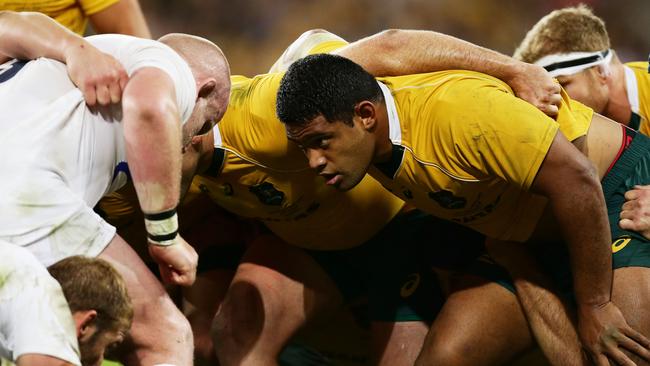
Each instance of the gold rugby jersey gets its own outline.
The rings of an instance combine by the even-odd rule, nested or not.
[[[545,199],[528,191],[559,128],[570,141],[585,135],[591,122],[592,110],[577,102],[570,101],[565,92],[557,123],[529,104],[515,97],[510,88],[499,80],[486,75],[469,71],[446,71],[380,79],[388,110],[390,138],[393,144],[392,161],[375,165],[369,172],[395,194],[422,210],[439,217],[466,225],[490,237],[505,240],[524,241],[530,236],[545,206]]]
[[[219,205],[238,215],[261,220],[273,232],[288,243],[312,249],[329,250],[349,248],[362,244],[373,236],[399,212],[404,202],[388,192],[376,181],[367,175],[356,188],[346,192],[340,192],[325,184],[325,180],[310,168],[302,151],[286,138],[284,125],[277,119],[275,111],[276,94],[283,74],[269,74],[250,78],[233,75],[230,104],[224,117],[214,130],[215,136],[215,149],[212,164],[209,171],[194,179],[197,184]]]
[[[631,62],[624,65],[627,95],[632,109],[632,114],[629,126],[638,130],[645,135],[650,136],[650,127],[648,119],[650,116],[650,70],[648,62]]]
[[[44,13],[75,33],[83,35],[86,29],[88,20],[88,16],[95,14],[118,2],[120,0],[0,0],[0,10],[24,11],[28,11]]]

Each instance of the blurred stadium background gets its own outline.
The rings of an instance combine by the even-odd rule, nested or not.
[[[154,37],[170,32],[186,32],[206,37],[220,45],[229,59],[233,73],[250,76],[265,72],[286,47],[304,31],[313,28],[324,28],[350,41],[389,28],[427,29],[446,33],[510,55],[532,25],[541,17],[554,9],[581,3],[589,4],[606,22],[612,43],[623,61],[647,59],[650,48],[650,0],[406,0],[183,0],[139,0]]]

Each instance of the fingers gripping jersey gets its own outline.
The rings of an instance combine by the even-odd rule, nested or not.
[[[650,136],[650,71],[648,62],[631,62],[624,65],[626,81],[626,87],[628,99],[631,106],[632,112],[630,123],[630,127],[637,129],[645,135]]]
[[[390,122],[390,137],[393,144],[393,161],[373,167],[370,172],[391,191],[415,206],[436,216],[466,225],[490,237],[506,240],[524,241],[530,236],[545,206],[545,199],[527,192],[559,128],[572,140],[586,133],[591,119],[590,110],[565,98],[557,122],[547,117],[532,106],[517,98],[504,83],[482,74],[466,71],[447,71],[435,73],[383,79],[383,86]],[[574,107],[581,112],[571,112]]]
[[[396,215],[404,203],[382,188],[380,184],[368,176],[353,190],[342,193],[324,184],[324,180],[309,168],[306,158],[300,149],[286,138],[284,127],[275,115],[275,98],[282,74],[270,74],[253,78],[233,77],[230,104],[225,116],[215,129],[215,159],[211,171],[195,179],[217,204],[238,215],[260,219],[278,236],[292,244],[313,249],[340,249],[356,246],[368,240]]]

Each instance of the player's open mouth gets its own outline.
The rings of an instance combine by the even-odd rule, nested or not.
[[[326,180],[326,184],[329,185],[335,185],[339,183],[342,178],[343,177],[339,174],[322,174],[323,178]]]

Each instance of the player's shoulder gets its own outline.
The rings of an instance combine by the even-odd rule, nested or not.
[[[413,106],[420,102],[429,107],[452,106],[464,106],[476,99],[495,92],[512,94],[511,89],[503,82],[488,75],[476,72],[463,70],[448,70],[436,72],[381,78],[377,79],[386,84],[400,104],[407,103]]]
[[[44,266],[39,262],[33,254],[26,249],[14,244],[9,243],[4,241],[0,241],[0,279],[5,283],[13,273],[19,276],[23,276],[27,274],[31,277],[40,277],[46,275],[47,273]]]
[[[628,62],[624,64],[632,69],[648,72],[649,72],[648,65],[650,64],[646,61],[636,61],[632,62]]]
[[[159,41],[122,34],[102,34],[98,35],[93,35],[84,38],[94,46],[103,51],[109,53],[113,50],[120,50],[129,49],[133,50],[140,49],[157,49],[173,53],[171,54],[178,55],[173,49]]]

